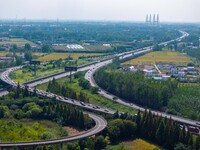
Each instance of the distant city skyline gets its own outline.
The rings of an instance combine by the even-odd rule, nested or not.
[[[200,0],[30,0],[1,0],[0,19],[18,19],[44,20],[57,20],[58,17],[60,21],[61,20],[75,20],[100,21],[129,21],[133,22],[136,21],[140,21],[144,22],[147,14],[159,14],[161,22],[200,22],[200,14],[199,12]]]

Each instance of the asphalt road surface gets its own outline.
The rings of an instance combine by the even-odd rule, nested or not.
[[[81,139],[88,137],[89,137],[98,133],[104,129],[107,125],[107,122],[103,118],[93,114],[89,114],[89,118],[90,117],[94,120],[96,125],[91,129],[81,134],[73,136],[71,136],[63,138],[51,140],[38,141],[30,142],[24,142],[8,143],[0,143],[0,147],[2,148],[11,147],[19,147],[36,146],[40,145],[57,144],[67,142],[73,141]]]

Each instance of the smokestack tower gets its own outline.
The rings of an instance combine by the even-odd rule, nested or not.
[[[146,20],[145,21],[147,25],[153,25],[158,26],[160,21],[159,16],[159,14],[152,14],[154,15],[150,14],[148,15],[147,13],[146,18]]]
[[[148,24],[149,21],[148,14],[146,16],[146,23]]]
[[[157,23],[156,22],[156,15],[154,13],[153,18],[153,24]]]
[[[150,13],[149,20],[150,25],[152,22],[152,18]]]
[[[159,14],[157,14],[157,24],[158,26],[160,21],[159,18]]]

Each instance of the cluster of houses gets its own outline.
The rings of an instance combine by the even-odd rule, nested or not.
[[[15,58],[13,57],[8,57],[0,56],[0,62],[8,62],[15,61]]]
[[[167,74],[171,75],[171,76],[176,78],[178,80],[182,82],[192,82],[194,83],[199,81],[199,71],[194,67],[178,67],[174,66],[176,67],[171,68]]]
[[[161,64],[156,64],[151,66],[149,65],[134,65],[124,66],[122,67],[123,69],[124,70],[132,72],[142,71],[144,72],[146,77],[149,78],[151,78],[155,80],[159,80],[166,81],[170,79],[171,78],[175,78],[179,81],[182,82],[186,82],[195,83],[200,81],[200,78],[198,69],[194,67],[178,67],[174,64],[163,64],[159,63]]]

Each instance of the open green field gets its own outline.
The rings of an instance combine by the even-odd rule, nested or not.
[[[2,51],[0,52],[0,56],[13,55],[13,52],[9,52],[5,51],[6,52]],[[40,57],[45,55],[47,53],[34,53],[33,51],[32,55],[35,56]],[[16,53],[18,55],[21,53]]]
[[[49,54],[39,58],[38,60],[41,61],[45,62],[54,60],[65,59],[69,57],[74,58],[72,59],[77,60],[79,57],[84,56],[86,57],[91,56],[91,57],[94,56],[100,56],[103,54],[89,53],[91,54],[83,53],[71,53],[73,54],[65,53],[51,53],[53,54]]]
[[[24,69],[17,70],[11,73],[10,75],[11,79],[12,79],[16,82],[21,82],[19,83],[25,82],[29,80],[33,80],[32,79],[48,75],[51,74],[64,70],[65,69],[54,68],[56,69],[51,69],[43,71],[44,70],[37,70],[37,73],[35,78],[34,73],[34,72],[24,70]]]
[[[53,67],[53,65],[51,64],[47,64],[49,65],[45,65],[43,66],[41,65],[37,67],[37,72],[35,77],[34,75],[34,71],[26,68],[24,68],[11,72],[10,76],[12,80],[14,80],[16,82],[20,82],[20,83],[24,82],[37,78],[44,76],[46,76],[57,72],[64,71],[64,66],[62,67],[63,66],[57,67]],[[88,63],[88,61],[84,60],[78,60],[77,63],[77,65],[82,65]],[[70,64],[66,64],[66,66],[68,65]]]
[[[69,83],[69,77],[65,77],[65,78],[58,79],[57,81],[61,84],[70,84],[69,86],[74,91],[78,94],[81,92],[82,92],[89,97],[89,102],[93,104],[93,105],[97,105],[108,108],[115,110],[117,110],[123,112],[128,112],[130,114],[134,114],[138,112],[132,108],[127,107],[123,105],[117,103],[117,102],[109,100],[97,94],[92,94],[89,90],[85,90],[81,87],[79,85],[78,79],[73,79],[73,83]],[[46,84],[38,85],[36,88],[44,90],[47,90],[47,87],[48,83],[44,83]]]
[[[12,55],[12,53],[10,52],[0,52],[0,56],[5,57],[7,55]]]
[[[127,150],[160,150],[160,148],[159,147],[144,140],[140,139],[136,139],[136,140],[125,142],[123,142],[117,145],[108,145],[106,149],[107,150],[122,150],[120,149]]]
[[[12,119],[1,119],[0,122],[0,127],[1,125],[0,132],[1,142],[23,142],[49,139],[53,139],[61,137],[65,131],[65,135],[67,135],[67,133],[65,129],[60,126],[56,123],[46,120],[38,120],[24,119],[20,120]]]
[[[22,38],[12,38],[7,41],[0,42],[0,45],[11,44],[12,45],[16,44],[18,46],[23,46],[27,43],[28,43],[32,46],[33,46],[37,45],[35,44],[34,43]]]
[[[146,54],[145,55],[131,60],[124,63],[125,64],[129,64],[133,65],[140,64],[147,64],[164,63],[169,63],[182,64],[186,64],[192,61],[187,56],[182,54],[178,52],[171,52],[167,51],[163,51],[161,52],[153,52]]]

